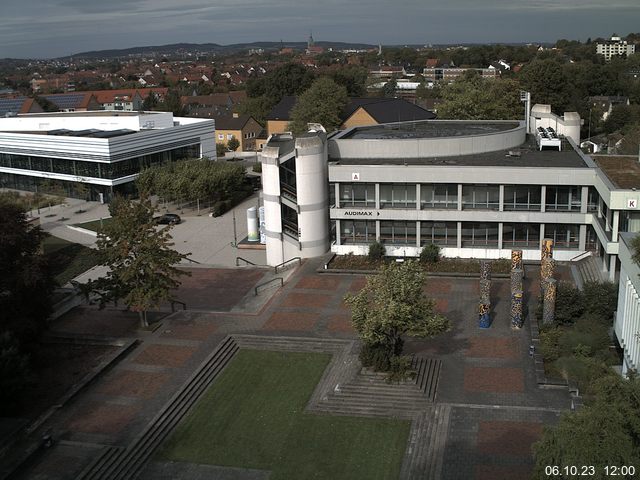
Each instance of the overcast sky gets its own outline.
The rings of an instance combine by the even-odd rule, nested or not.
[[[378,44],[533,42],[554,41],[561,38],[585,40],[589,37],[608,36],[615,32],[623,35],[640,29],[640,0],[396,0],[166,0],[0,0],[0,58],[41,58],[63,56],[84,51],[186,42],[227,44],[257,41],[305,41],[311,30],[316,41],[326,40]]]

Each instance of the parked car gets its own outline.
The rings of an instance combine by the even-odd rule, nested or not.
[[[167,213],[160,216],[154,218],[155,223],[159,225],[172,225],[181,223],[181,219],[179,215],[175,214]]]

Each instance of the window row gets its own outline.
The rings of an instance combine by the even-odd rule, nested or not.
[[[542,211],[542,190],[540,185],[504,185],[503,211]],[[458,184],[420,184],[419,200],[421,209],[458,209]],[[500,185],[485,185],[462,185],[461,209],[500,210]],[[392,208],[417,208],[417,191],[416,184],[390,184],[380,183],[379,188],[379,203],[381,209]],[[340,183],[338,187],[339,203],[341,208],[357,207],[376,208],[376,187],[374,183]],[[546,186],[545,211],[580,211],[582,200],[582,186],[566,187]],[[587,201],[588,211],[596,211],[598,207],[598,195],[596,189],[590,186]],[[335,206],[335,184],[330,185],[331,204]]]
[[[11,168],[95,178],[115,179],[139,173],[143,169],[154,165],[186,158],[198,158],[200,154],[200,145],[198,144],[149,155],[142,156],[111,163],[105,163],[45,157],[26,156],[0,153],[0,166]]]
[[[379,240],[384,244],[416,246],[417,242],[417,228],[420,232],[420,246],[432,243],[442,246],[456,247],[458,243],[458,222],[379,221]],[[502,227],[502,249],[525,248],[538,249],[541,240],[539,224],[519,223],[504,223]],[[461,222],[461,247],[498,248],[499,230],[499,223],[483,223]],[[376,221],[340,220],[340,244],[369,244],[376,240]],[[556,249],[578,249],[580,226],[571,224],[545,224],[544,237],[553,239]],[[586,250],[595,250],[597,246],[597,239],[592,226],[587,227]]]

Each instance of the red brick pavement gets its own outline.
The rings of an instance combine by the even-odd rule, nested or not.
[[[151,344],[141,354],[136,357],[135,362],[136,363],[167,366],[170,367],[181,367],[193,354],[197,349],[194,347]]]
[[[465,356],[469,357],[486,358],[511,359],[518,359],[521,354],[517,338],[474,337],[469,337],[469,346],[465,352]]]
[[[504,466],[494,465],[477,465],[475,468],[474,480],[500,480],[504,479],[513,480],[530,480],[532,472],[532,468],[525,465]]]
[[[478,423],[477,446],[477,451],[482,454],[513,455],[530,456],[532,451],[531,448],[533,443],[539,440],[542,434],[542,424],[529,422],[499,421],[482,421]],[[509,477],[498,477],[501,478],[511,478]]]
[[[352,333],[356,332],[355,331],[351,322],[351,316],[347,314],[337,314],[330,317],[327,327],[328,332]]]
[[[438,313],[443,314],[447,312],[449,307],[449,303],[448,299],[440,298],[441,299],[436,299],[436,301],[435,308]]]
[[[275,312],[270,317],[262,329],[267,330],[301,331],[309,331],[313,329],[319,318],[319,313],[299,312]]]
[[[452,287],[452,281],[443,279],[428,279],[424,290],[427,295],[442,294],[450,294]]]
[[[103,434],[115,434],[121,431],[133,421],[141,407],[126,405],[100,404],[95,403],[89,405],[82,411],[78,413],[68,425],[69,429],[77,432]]]
[[[366,277],[364,276],[360,276],[353,279],[349,288],[349,292],[353,293],[357,293],[359,291],[365,286],[366,282]]]
[[[216,324],[209,321],[196,321],[191,320],[187,321],[173,321],[163,329],[161,336],[171,338],[191,340],[204,340],[216,332],[218,328]]]
[[[464,387],[465,391],[474,392],[501,393],[520,393],[524,392],[524,374],[522,369],[517,368],[479,367],[465,367],[464,376]]]
[[[295,307],[318,308],[326,307],[333,297],[331,295],[327,295],[310,293],[301,293],[293,292],[288,294],[284,301],[280,305],[284,307]]]
[[[126,396],[146,398],[152,398],[169,379],[171,376],[165,373],[126,371],[121,370],[114,374],[110,379],[103,383],[98,387],[97,392],[102,394],[120,396]]]
[[[300,289],[307,289],[330,290],[336,290],[340,283],[340,276],[329,275],[321,276],[316,274],[315,276],[311,277],[304,277],[296,284],[295,288]]]

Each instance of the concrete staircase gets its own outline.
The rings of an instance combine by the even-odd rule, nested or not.
[[[418,367],[418,372],[414,380],[397,383],[387,383],[386,375],[363,369],[354,377],[342,384],[336,384],[332,391],[328,392],[324,398],[314,406],[312,410],[335,415],[362,416],[377,416],[413,419],[416,414],[432,407],[435,396],[441,361],[414,357],[414,366]]]
[[[582,289],[585,283],[590,282],[601,282],[607,280],[601,268],[601,258],[589,255],[575,262],[572,262],[571,267],[572,274],[576,282],[578,288]]]
[[[126,448],[111,447],[105,449],[101,455],[78,476],[78,480],[127,480],[136,478],[141,472],[143,467],[156,449],[191,408],[202,394],[235,355],[239,348],[233,337],[229,336],[225,339],[179,390],[139,436]]]
[[[451,406],[444,404],[439,404],[416,416],[413,421],[400,477],[404,480],[435,480],[441,478],[445,446],[451,412]]]

